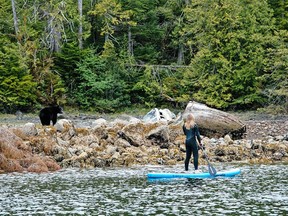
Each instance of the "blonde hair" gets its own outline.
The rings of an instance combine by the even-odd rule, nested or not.
[[[189,113],[186,120],[185,125],[186,128],[189,129],[195,126],[196,122],[195,124],[195,119],[192,113]]]

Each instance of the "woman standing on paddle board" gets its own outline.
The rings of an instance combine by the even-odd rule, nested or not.
[[[203,145],[201,143],[201,139],[198,127],[195,122],[195,119],[191,112],[189,113],[187,117],[186,121],[183,126],[183,130],[185,135],[186,135],[185,145],[186,149],[185,168],[185,171],[188,171],[189,162],[192,154],[193,152],[193,162],[195,170],[195,174],[199,172],[198,167],[198,157],[199,159],[198,150],[198,146],[196,138],[197,140],[198,138],[199,145]]]

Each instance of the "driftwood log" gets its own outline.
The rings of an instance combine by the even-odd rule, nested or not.
[[[192,113],[194,115],[195,119],[200,131],[201,135],[209,137],[224,137],[227,133],[231,135],[233,139],[238,139],[243,138],[246,131],[246,127],[244,123],[238,119],[234,115],[215,109],[209,107],[203,104],[194,101],[190,101],[187,105],[183,115],[184,120],[188,114],[188,113]]]

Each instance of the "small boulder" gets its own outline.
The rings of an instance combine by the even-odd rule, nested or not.
[[[22,131],[23,131],[25,135],[30,136],[36,136],[38,133],[37,129],[34,123],[27,123],[22,127]]]
[[[93,128],[97,126],[103,126],[101,125],[107,126],[108,123],[107,122],[104,118],[100,118],[92,122],[92,126],[91,127]]]
[[[228,134],[224,136],[224,140],[226,144],[230,145],[233,144],[233,141],[229,135]]]

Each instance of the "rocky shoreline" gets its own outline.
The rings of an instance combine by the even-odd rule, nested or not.
[[[139,118],[123,115],[115,119],[102,118],[90,116],[69,116],[59,120],[55,126],[42,127],[37,117],[27,119],[15,120],[11,123],[8,118],[0,121],[0,172],[42,172],[53,171],[69,167],[84,168],[157,164],[167,165],[182,164],[185,156],[184,136],[182,130],[182,122],[166,121],[159,121],[151,123],[144,122]],[[220,138],[202,137],[206,150],[211,162],[232,162],[263,163],[288,162],[288,117],[274,119],[244,119],[247,130],[244,139],[232,140],[229,135]],[[200,152],[200,164],[206,164],[204,155]]]

